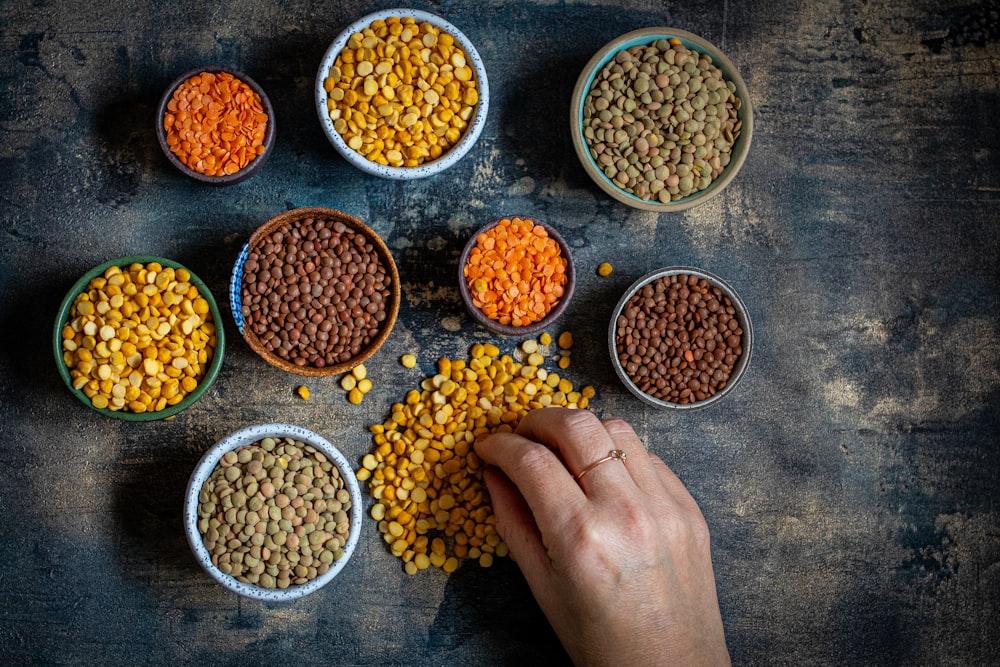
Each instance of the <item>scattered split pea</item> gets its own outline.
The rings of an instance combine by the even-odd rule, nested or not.
[[[389,417],[383,423],[370,426],[375,448],[363,457],[356,477],[367,484],[374,502],[370,513],[392,554],[401,559],[408,574],[434,567],[453,573],[462,560],[474,559],[483,567],[491,566],[495,557],[507,556],[509,552],[496,530],[496,521],[482,477],[482,463],[472,448],[477,438],[490,433],[512,431],[527,411],[551,405],[585,409],[595,394],[591,386],[576,392],[569,380],[543,368],[538,341],[524,341],[520,346],[533,363],[520,363],[491,344],[474,344],[469,359],[439,358],[436,372],[406,394],[404,401],[392,405]]]

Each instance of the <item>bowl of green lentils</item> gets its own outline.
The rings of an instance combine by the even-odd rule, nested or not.
[[[735,177],[747,157],[753,133],[753,114],[747,87],[734,65],[716,46],[696,35],[676,28],[656,27],[633,31],[616,38],[599,50],[582,70],[573,93],[570,114],[573,146],[586,172],[607,195],[634,208],[659,212],[680,211],[699,204],[720,193]]]
[[[319,590],[343,570],[359,542],[362,519],[360,489],[349,462],[329,441],[307,429],[283,422],[252,425],[225,436],[204,454],[188,481],[184,505],[185,532],[197,561],[215,581],[235,593],[249,598],[273,602],[288,602]]]

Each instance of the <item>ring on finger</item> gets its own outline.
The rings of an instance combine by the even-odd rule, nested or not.
[[[622,449],[613,449],[604,457],[595,461],[587,466],[577,474],[574,478],[578,483],[585,475],[596,467],[606,462],[614,460],[619,460],[623,462],[623,465],[627,457],[626,451]]]

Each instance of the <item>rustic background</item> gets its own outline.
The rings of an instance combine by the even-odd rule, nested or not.
[[[569,377],[598,388],[595,413],[627,418],[690,487],[713,530],[715,567],[729,645],[736,664],[980,665],[1000,662],[1000,510],[997,506],[1000,363],[1000,219],[1000,9],[988,0],[944,4],[935,0],[790,2],[511,1],[415,3],[452,21],[476,43],[489,71],[493,102],[483,135],[474,150],[449,172],[424,182],[397,183],[364,176],[339,158],[321,134],[311,96],[319,59],[338,30],[365,13],[394,3],[153,0],[91,2],[8,0],[0,3],[0,431],[0,589],[0,656],[5,664],[101,663],[560,664],[567,660],[512,563],[406,576],[369,523],[356,556],[333,585],[292,605],[270,605],[239,599],[212,582],[197,566],[181,533],[181,496],[193,465],[214,440],[246,424],[275,420],[295,422],[327,436],[355,461],[372,446],[366,429],[423,376],[398,365],[399,354],[417,352],[425,374],[438,356],[463,357],[474,341],[515,346],[474,326],[460,306],[455,276],[459,251],[473,228],[504,214],[532,214],[558,226],[575,250],[581,285],[560,326],[576,335]],[[125,254],[157,254],[186,263],[223,299],[232,262],[251,230],[279,211],[305,205],[326,205],[357,215],[383,235],[399,262],[405,296],[398,327],[368,366],[377,389],[359,406],[349,405],[334,379],[312,382],[308,403],[293,394],[300,381],[260,362],[225,320],[230,343],[221,376],[199,404],[168,422],[135,424],[102,418],[73,399],[57,375],[49,345],[56,310],[67,289],[91,266]],[[745,77],[758,116],[753,146],[745,168],[722,196],[687,212],[657,216],[617,205],[586,178],[568,136],[568,102],[577,74],[595,50],[620,33],[654,24],[682,27],[720,45]],[[604,341],[611,306],[635,277],[671,263],[699,266],[729,279],[750,307],[757,337],[751,370],[734,395],[706,412],[678,415],[651,410],[630,396],[612,373]],[[228,190],[200,186],[173,172],[153,137],[154,109],[165,85],[180,72],[210,62],[236,67],[259,81],[277,107],[278,148],[260,175]],[[609,279],[594,273],[602,260],[615,264]]]

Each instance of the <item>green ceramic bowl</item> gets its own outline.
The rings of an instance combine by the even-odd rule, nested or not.
[[[58,372],[73,395],[89,408],[106,416],[129,421],[149,421],[163,419],[176,415],[196,402],[214,382],[219,372],[224,358],[225,344],[221,313],[212,294],[203,281],[186,267],[172,260],[153,256],[135,255],[111,260],[97,266],[86,273],[75,283],[61,303],[55,322],[53,337],[53,351]],[[92,279],[103,274],[109,268],[114,266],[125,267],[134,263],[147,264],[158,261],[162,266],[188,270],[191,276],[190,281],[207,301],[216,327],[216,344],[213,357],[204,376],[200,380],[196,388],[176,405],[168,406],[161,410],[142,413],[96,408],[82,391],[73,388],[72,380],[69,370],[63,360],[62,330],[69,321],[73,303],[77,296],[84,291]]]

